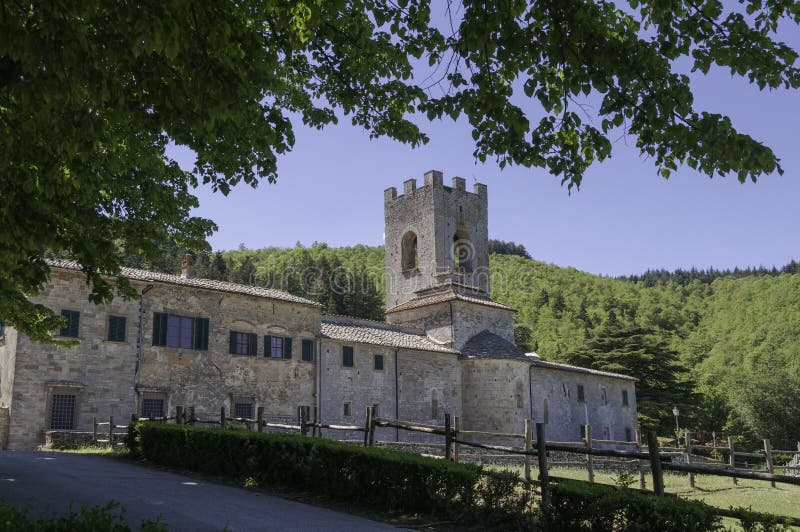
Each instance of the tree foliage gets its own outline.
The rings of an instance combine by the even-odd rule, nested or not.
[[[683,163],[709,176],[734,174],[743,180],[781,169],[771,149],[735,129],[728,117],[695,108],[688,77],[675,69],[682,59],[701,74],[718,65],[762,88],[798,87],[797,52],[775,38],[781,25],[799,23],[800,7],[780,0],[745,0],[737,5],[711,0],[663,3],[655,0],[485,3],[468,1],[447,4],[443,21],[423,0],[357,0],[313,3],[280,0],[202,1],[180,4],[86,2],[6,2],[0,5],[0,221],[0,317],[37,340],[46,340],[59,319],[27,300],[46,280],[45,250],[74,257],[84,266],[95,302],[109,301],[115,291],[133,297],[133,292],[119,273],[125,256],[137,255],[154,261],[163,233],[179,244],[200,250],[215,224],[190,215],[197,202],[191,190],[202,183],[225,194],[241,181],[253,187],[262,179],[276,180],[276,159],[293,147],[295,122],[321,128],[345,116],[373,137],[386,136],[414,146],[427,141],[419,120],[464,117],[472,130],[476,159],[546,169],[570,186],[579,186],[587,166],[612,154],[611,136],[632,135],[640,152],[652,159],[663,177]],[[197,154],[194,169],[184,172],[165,152],[171,141]],[[594,105],[597,119],[583,117],[586,102]]]
[[[596,336],[577,349],[563,355],[564,360],[572,364],[599,370],[626,374],[639,379],[636,388],[639,420],[644,427],[657,428],[667,434],[671,429],[671,411],[674,406],[679,406],[684,413],[688,413],[694,404],[691,381],[687,377],[687,370],[679,362],[677,352],[661,337],[652,331],[636,326],[622,327],[616,324],[603,327]]]

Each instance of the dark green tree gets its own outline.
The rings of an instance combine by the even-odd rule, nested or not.
[[[687,417],[691,413],[693,404],[693,385],[685,368],[680,365],[677,352],[670,348],[667,342],[652,331],[636,326],[607,326],[600,330],[597,336],[578,349],[561,356],[568,363],[600,370],[621,373],[637,378],[637,400],[639,419],[644,427],[656,428],[663,433],[672,433],[674,428],[672,424],[672,408],[677,405]]]

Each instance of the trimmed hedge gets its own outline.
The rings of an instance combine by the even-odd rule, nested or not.
[[[658,530],[663,532],[708,531],[726,530],[716,509],[700,501],[687,500],[673,496],[656,496],[634,490],[572,480],[559,479],[551,484],[551,503],[544,508],[542,521],[554,530],[567,531],[643,531]],[[786,531],[788,527],[775,516],[742,509],[732,509],[730,513],[739,518],[743,529],[749,531]]]
[[[513,522],[515,527],[527,528],[533,514],[530,491],[517,489],[520,481],[516,473],[494,473],[472,464],[461,464],[383,449],[360,447],[336,441],[289,434],[212,429],[144,422],[130,425],[127,445],[132,452],[154,462],[200,472],[236,478],[249,485],[284,488],[311,492],[364,507],[372,507],[391,512],[416,513],[461,520],[476,520],[487,523]]]

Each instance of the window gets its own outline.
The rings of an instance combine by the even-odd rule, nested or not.
[[[63,337],[70,337],[77,338],[79,335],[79,324],[80,312],[71,310],[62,310],[61,314],[66,320],[65,326],[60,329],[59,335]]]
[[[464,230],[459,230],[454,234],[452,251],[454,263],[455,272],[468,273],[473,271],[473,261],[475,254],[475,249],[469,238],[468,234]]]
[[[581,424],[580,427],[580,437],[581,439],[585,439],[586,437],[586,426]]]
[[[582,384],[578,384],[580,385],[577,385],[577,399],[578,403],[582,403],[586,401],[585,400],[584,388]]]
[[[153,345],[187,349],[208,350],[209,322],[208,318],[190,317],[181,316],[164,313],[154,313],[153,338]]]
[[[234,418],[240,418],[249,420],[254,418],[254,406],[252,402],[234,402],[234,406],[233,410]]]
[[[107,340],[111,342],[126,342],[126,317],[120,316],[109,316],[108,325],[108,333]]]
[[[417,237],[415,233],[409,231],[404,234],[402,241],[401,264],[402,271],[407,271],[412,270],[418,267],[417,258]]]
[[[301,356],[301,360],[307,362],[312,362],[314,359],[314,344],[313,340],[307,339],[303,339],[301,343],[302,351]]]
[[[377,404],[373,404],[372,408],[373,410],[373,417],[377,417],[379,414],[378,415],[379,409],[379,404],[375,403]]]
[[[298,406],[298,421],[304,419],[308,422],[312,421],[311,416],[311,407],[307,405]]]
[[[141,417],[146,418],[153,419],[164,418],[164,398],[143,398],[141,408]]]
[[[565,383],[562,383],[563,395],[568,398],[569,396],[568,388],[567,387]]]
[[[610,431],[609,427],[604,427],[603,430],[603,439],[608,440],[610,440]]]
[[[605,387],[601,387],[601,399],[603,404],[606,405],[608,404],[607,397],[607,392]]]
[[[265,350],[265,357],[269,358],[288,359],[292,359],[292,338],[286,337],[266,335],[264,338]]]
[[[52,394],[50,426],[50,430],[73,430],[75,427],[75,414],[76,396],[73,394]]]
[[[351,403],[347,402],[346,401],[343,405],[343,414],[346,418],[351,416]]]
[[[439,406],[437,394],[436,390],[432,390],[431,395],[431,419],[437,419],[439,412]]]
[[[247,333],[235,331],[231,331],[229,339],[229,354],[236,354],[254,356],[257,354],[257,334],[253,333]]]
[[[632,438],[632,433],[631,428],[627,427],[625,429],[625,441],[629,442],[633,441]]]
[[[622,390],[622,404],[623,406],[627,406],[629,405],[628,392],[627,390]]]
[[[342,351],[342,366],[345,367],[350,367],[350,368],[354,367],[354,352],[352,346],[343,346]]]
[[[381,354],[375,354],[374,357],[374,369],[378,371],[382,371],[384,368],[384,356]]]

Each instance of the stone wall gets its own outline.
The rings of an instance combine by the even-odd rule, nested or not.
[[[513,359],[490,359],[477,358],[461,360],[463,409],[462,426],[465,430],[474,430],[524,434],[525,420],[531,417],[530,399],[529,362],[525,360]]]
[[[24,334],[18,337],[12,392],[3,397],[10,409],[8,448],[13,449],[32,449],[44,442],[44,433],[49,424],[51,398],[54,393],[74,393],[76,397],[76,430],[91,430],[92,415],[104,419],[112,415],[118,419],[129,419],[135,408],[133,388],[136,359],[136,336],[138,320],[138,301],[125,301],[118,297],[108,305],[94,305],[87,300],[89,292],[82,273],[57,269],[52,269],[50,281],[41,294],[31,299],[37,303],[42,303],[58,313],[62,310],[75,310],[80,312],[79,329],[79,344],[72,347],[62,347],[33,343]],[[109,314],[125,316],[127,328],[125,342],[106,342]],[[2,357],[8,365],[10,358]]]
[[[454,331],[453,347],[460,350],[469,339],[486,330],[514,344],[513,321],[514,315],[513,311],[465,301],[457,300],[452,302]]]
[[[137,388],[139,399],[144,394],[164,394],[166,411],[173,415],[176,406],[195,407],[197,416],[203,418],[217,418],[222,405],[230,413],[236,398],[243,402],[252,402],[254,413],[259,406],[264,407],[264,419],[268,421],[296,421],[298,406],[312,406],[316,405],[315,388],[315,363],[301,361],[301,341],[306,338],[315,341],[320,325],[320,311],[318,307],[232,293],[211,291],[182,286],[159,284],[145,295],[144,306],[146,319],[141,367]],[[153,314],[157,312],[209,319],[209,345],[206,351],[152,346]],[[230,354],[229,341],[231,330],[257,334],[257,352],[254,356]],[[292,359],[271,358],[264,355],[264,335],[292,337]]]
[[[635,381],[593,374],[534,366],[532,370],[533,374],[533,403],[534,421],[546,423],[546,436],[548,441],[578,441],[581,437],[581,425],[585,425],[587,417],[592,428],[592,439],[608,439],[620,441],[626,441],[626,428],[630,429],[632,438],[637,427],[637,419],[635,389]],[[578,385],[584,385],[584,402],[578,402]],[[628,390],[628,406],[622,406],[622,390]],[[603,390],[605,390],[605,400],[603,400]],[[604,433],[608,428],[608,438]]]

